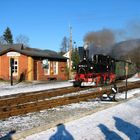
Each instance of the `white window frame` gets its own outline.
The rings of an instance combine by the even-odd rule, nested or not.
[[[12,58],[14,59],[13,70],[13,76],[18,76],[18,58]],[[9,60],[9,74],[11,74],[11,69],[10,62],[10,58]],[[17,64],[14,63],[17,62]],[[14,68],[17,67],[17,69]]]
[[[54,75],[58,75],[58,62],[57,61],[53,61],[53,69]]]
[[[48,61],[48,69],[46,68],[44,68],[44,75],[50,75],[50,61]]]

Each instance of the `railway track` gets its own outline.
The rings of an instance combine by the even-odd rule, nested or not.
[[[85,90],[88,88],[82,88],[82,89],[71,87],[67,88],[63,88],[54,90],[47,91],[43,91],[28,93],[24,93],[19,95],[13,96],[8,96],[0,99],[0,119],[4,119],[13,116],[26,114],[32,112],[36,112],[42,110],[51,108],[55,107],[69,104],[73,103],[77,103],[81,101],[87,101],[94,98],[100,97],[105,93],[109,94],[111,92],[110,88],[104,87],[100,92],[97,87],[96,90],[88,92],[89,93],[79,94],[72,94],[68,96],[62,97],[57,97],[59,96],[66,95],[74,92],[78,92],[81,90]],[[119,86],[119,90],[120,92],[140,87],[140,82],[135,82],[137,83],[132,83],[127,86]],[[52,97],[56,97],[57,98],[52,98]]]
[[[68,87],[66,88],[62,88],[50,90],[37,91],[33,92],[22,93],[13,95],[11,95],[3,97],[0,98],[0,106],[10,106],[14,105],[23,104],[30,102],[35,102],[41,100],[42,100],[53,97],[64,95],[74,92],[77,92],[82,89],[72,87]]]

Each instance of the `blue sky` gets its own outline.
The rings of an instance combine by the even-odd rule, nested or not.
[[[69,37],[69,25],[73,26],[72,27],[73,39],[78,47],[83,45],[83,38],[88,32],[102,30],[103,28],[107,28],[115,30],[129,28],[129,23],[137,22],[140,23],[140,0],[0,0],[0,34],[1,36],[8,26],[11,30],[14,38],[21,34],[27,36],[29,40],[30,47],[44,49],[49,49],[59,51],[62,40],[64,36]],[[140,34],[137,36],[140,37]]]

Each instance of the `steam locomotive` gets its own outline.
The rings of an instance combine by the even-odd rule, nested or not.
[[[117,60],[108,55],[97,54],[96,53],[92,59],[92,60],[85,57],[84,58],[79,64],[75,67],[76,71],[75,79],[73,83],[74,86],[84,86],[108,84],[115,82],[116,80],[123,79],[130,77],[136,73],[136,68],[135,64],[125,61],[121,60]]]

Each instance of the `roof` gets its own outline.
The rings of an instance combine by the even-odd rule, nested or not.
[[[0,55],[2,55],[10,51],[15,51],[28,56],[35,57],[45,58],[50,59],[65,60],[68,58],[65,57],[60,55],[56,52],[51,50],[43,50],[34,48],[26,47],[22,44],[9,44],[5,45],[0,45]]]

